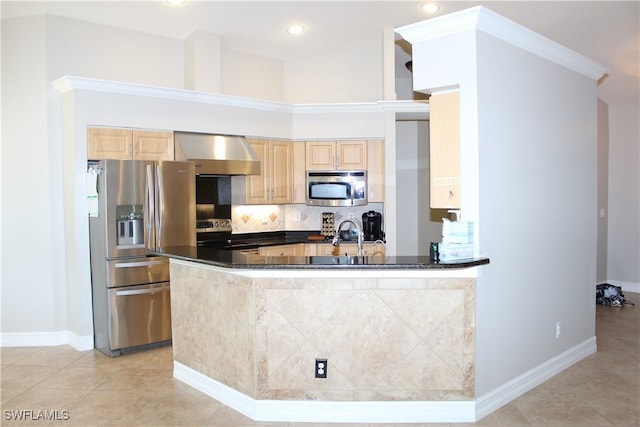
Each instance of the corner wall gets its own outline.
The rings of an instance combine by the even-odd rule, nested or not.
[[[460,90],[462,212],[464,219],[475,221],[477,253],[490,258],[491,263],[480,270],[477,282],[476,393],[480,417],[494,410],[595,351],[595,308],[597,208],[597,79],[605,72],[601,66],[480,6],[397,29],[413,45],[414,91],[435,92],[456,88]]]
[[[480,252],[491,257],[491,264],[478,280],[477,396],[481,396],[524,374],[595,336],[594,288],[596,281],[597,182],[597,105],[596,82],[592,79],[481,32],[477,36],[478,82],[479,209]],[[561,335],[556,339],[556,322],[561,324]]]

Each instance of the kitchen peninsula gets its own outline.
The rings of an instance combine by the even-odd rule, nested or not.
[[[322,256],[291,257],[285,256],[261,256],[240,251],[189,247],[174,247],[158,252],[171,258],[174,376],[252,418],[263,421],[363,421],[418,421],[434,411],[458,409],[461,419],[469,419],[474,397],[475,329],[475,279],[478,267],[489,262],[487,258],[448,263],[431,263],[428,257]],[[326,360],[326,378],[315,378],[317,359]]]

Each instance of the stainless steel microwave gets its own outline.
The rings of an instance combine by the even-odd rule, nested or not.
[[[307,171],[306,176],[306,204],[313,206],[354,206],[365,205],[368,203],[367,196],[367,171]]]

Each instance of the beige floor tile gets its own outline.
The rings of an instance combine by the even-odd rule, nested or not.
[[[70,408],[89,393],[85,390],[64,390],[31,388],[2,405],[3,413],[2,425],[46,425],[51,421],[58,419],[65,419],[64,413],[69,414]]]
[[[254,421],[249,418],[230,408],[222,405],[215,411],[209,423],[209,426],[255,426]]]
[[[171,382],[175,381],[172,376],[172,372],[166,369],[154,368],[137,369],[133,368],[121,369],[97,387],[98,390],[114,390],[137,391],[141,393],[151,393],[155,394],[163,387],[169,386]]]
[[[0,364],[4,367],[12,364],[30,355],[43,349],[43,347],[4,347],[0,349]]]
[[[475,423],[463,423],[453,425],[457,427],[482,426],[487,427],[529,427],[531,424],[515,404],[512,402],[507,404]]]
[[[35,386],[56,372],[60,367],[40,366],[18,365],[14,364],[2,368],[1,375],[1,399],[3,407],[6,402],[27,390]]]
[[[88,367],[75,367],[71,365],[60,369],[35,386],[36,388],[47,389],[69,389],[86,390],[91,391],[114,377],[121,370],[117,368],[111,368],[107,366],[96,367],[92,368]]]
[[[164,390],[158,393],[152,401],[146,406],[144,411],[155,416],[153,423],[154,426],[207,426],[220,406],[219,402],[205,395],[194,390],[191,392],[186,392],[178,387],[172,393],[168,393]]]
[[[108,390],[104,391],[94,390],[69,409],[70,420],[55,422],[50,425],[57,426],[80,426],[84,427],[95,426],[152,426],[156,418],[154,414],[144,411],[145,407],[152,401],[155,395],[151,395],[133,390],[126,391],[120,390]]]
[[[445,423],[427,423],[429,424],[421,423],[370,423],[369,426],[372,427],[451,427],[453,424]],[[462,423],[456,423],[455,426],[458,427],[462,427],[466,425]],[[303,424],[299,424],[300,427],[308,427],[308,424],[301,423]],[[350,427],[354,424],[349,424]]]
[[[71,347],[66,345],[61,346],[46,348],[42,348],[38,351],[30,354],[14,363],[17,365],[48,366],[64,367],[81,358],[84,354],[92,352],[79,352]]]

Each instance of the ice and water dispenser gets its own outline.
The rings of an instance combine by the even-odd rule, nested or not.
[[[116,210],[117,226],[116,230],[117,234],[117,246],[144,245],[144,230],[143,209],[143,205],[117,205]]]

